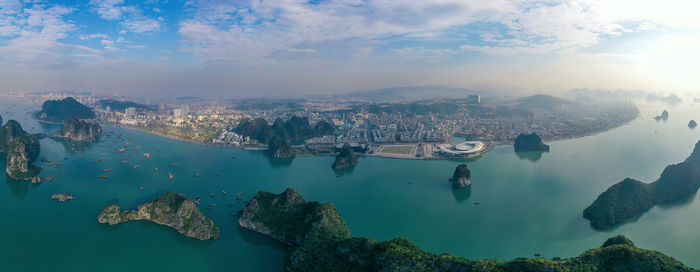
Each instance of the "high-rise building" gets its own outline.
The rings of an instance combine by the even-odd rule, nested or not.
[[[467,103],[472,104],[480,104],[480,95],[476,94],[472,94],[474,95],[468,95],[467,102]]]
[[[182,109],[181,108],[179,109],[174,109],[173,112],[173,117],[176,119],[184,119],[185,114],[184,114]]]
[[[132,107],[127,107],[125,111],[126,117],[130,119],[134,119],[136,116],[136,108]]]

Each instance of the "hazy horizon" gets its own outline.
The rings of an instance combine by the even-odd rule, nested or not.
[[[286,96],[298,94],[339,94],[405,86],[441,86],[515,93],[558,93],[578,88],[643,90],[671,93],[699,93],[700,79],[694,74],[692,65],[700,60],[700,20],[692,13],[700,4],[693,1],[510,1],[501,0],[491,2],[446,0],[422,1],[362,1],[346,0],[312,1],[133,1],[118,0],[81,2],[61,1],[41,2],[0,0],[0,92],[21,91],[80,91],[158,97],[175,95]]]

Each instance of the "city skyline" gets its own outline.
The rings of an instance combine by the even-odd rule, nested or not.
[[[700,21],[691,13],[699,5],[692,1],[526,1],[383,1],[136,1],[111,0],[75,2],[67,1],[0,1],[0,92],[21,91],[81,91],[156,96],[206,94],[246,96],[345,93],[389,87],[432,85],[501,91],[554,93],[575,88],[608,89],[638,89],[667,92],[697,92],[700,86],[691,65],[700,59],[695,49],[700,45]]]

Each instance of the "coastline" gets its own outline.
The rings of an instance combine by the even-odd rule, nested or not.
[[[254,151],[266,150],[267,148],[263,146],[257,146],[253,145],[249,146],[245,145],[236,146],[224,144],[207,143],[178,137],[173,135],[165,134],[142,128],[137,126],[132,126],[116,124],[103,124],[101,125],[117,127],[124,129],[137,131],[174,140],[202,146],[221,148],[229,148],[233,149],[237,148]],[[481,152],[465,157],[446,157],[442,156],[422,157],[418,158],[414,157],[392,156],[381,156],[373,154],[362,154],[361,157],[373,157],[391,159],[422,160],[468,160],[477,158],[500,146],[509,145],[513,144],[509,142],[496,141],[492,142],[488,142],[487,147]],[[601,134],[628,125],[632,122],[640,118],[639,111],[635,117],[620,124],[600,131],[591,132],[581,135],[566,137],[555,137],[557,138],[543,139],[547,142],[555,142],[582,138]],[[307,153],[303,153],[296,156],[300,157],[323,156],[335,156],[335,153],[317,155]]]

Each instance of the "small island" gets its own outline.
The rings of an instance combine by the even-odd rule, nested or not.
[[[96,140],[102,133],[101,127],[98,123],[84,120],[80,120],[76,118],[72,118],[63,122],[63,128],[59,131],[56,132],[51,135],[53,137],[67,139],[65,140],[76,142],[89,141]]]
[[[514,147],[516,152],[539,151],[549,151],[549,146],[543,143],[540,137],[535,133],[528,134],[520,133],[514,142]]]
[[[379,242],[368,238],[350,237],[350,231],[332,203],[323,204],[306,200],[295,190],[290,188],[279,194],[259,192],[239,214],[239,226],[271,237],[288,245],[285,271],[480,271],[500,271],[504,272],[517,271],[627,271],[631,268],[647,268],[651,271],[696,271],[677,260],[658,252],[637,248],[632,241],[623,236],[616,236],[609,239],[599,248],[591,249],[574,258],[549,260],[542,258],[518,258],[512,261],[490,260],[470,260],[445,253],[435,254],[424,251],[406,239],[398,238],[389,241]]]
[[[32,163],[38,158],[40,150],[40,144],[37,138],[23,130],[20,124],[13,120],[9,120],[4,126],[0,127],[0,153],[7,153],[6,162],[6,172],[10,178],[17,180],[26,180],[24,181],[36,180],[41,169]]]
[[[690,120],[689,124],[688,122],[688,127],[692,129],[693,129],[698,126],[697,125],[697,124],[695,120]]]
[[[61,202],[65,202],[69,200],[73,200],[74,198],[74,196],[66,193],[61,193],[59,194],[54,194],[50,197],[54,200]]]
[[[661,115],[655,117],[654,119],[657,121],[664,120],[662,121],[667,121],[669,117],[669,112],[668,114],[667,110],[664,110]]]
[[[592,227],[596,229],[606,229],[621,223],[629,219],[644,213],[656,205],[672,203],[686,199],[694,195],[700,186],[700,140],[696,145],[691,155],[682,163],[666,166],[658,180],[649,184],[636,180],[628,178],[612,186],[604,192],[588,207],[583,212],[583,217],[589,220]]]
[[[358,159],[353,150],[352,147],[346,144],[342,148],[339,153],[336,157],[334,162],[331,168],[338,170],[343,169],[347,169],[353,167],[358,163]]]
[[[113,225],[136,220],[146,220],[170,227],[176,230],[180,233],[186,236],[201,240],[219,240],[219,230],[212,220],[203,215],[195,202],[187,198],[183,195],[169,192],[157,198],[155,201],[139,205],[137,210],[134,211],[120,210],[120,206],[115,204],[107,206],[98,217],[98,222]]]
[[[91,119],[95,118],[95,114],[93,110],[71,97],[68,97],[62,100],[47,100],[42,105],[42,109],[35,113],[34,117],[37,119],[42,121],[60,123],[73,118],[84,119]]]
[[[471,185],[471,180],[470,171],[467,166],[466,164],[461,164],[456,167],[456,168],[450,181],[452,183],[452,187],[456,189],[461,188],[463,188]]]

